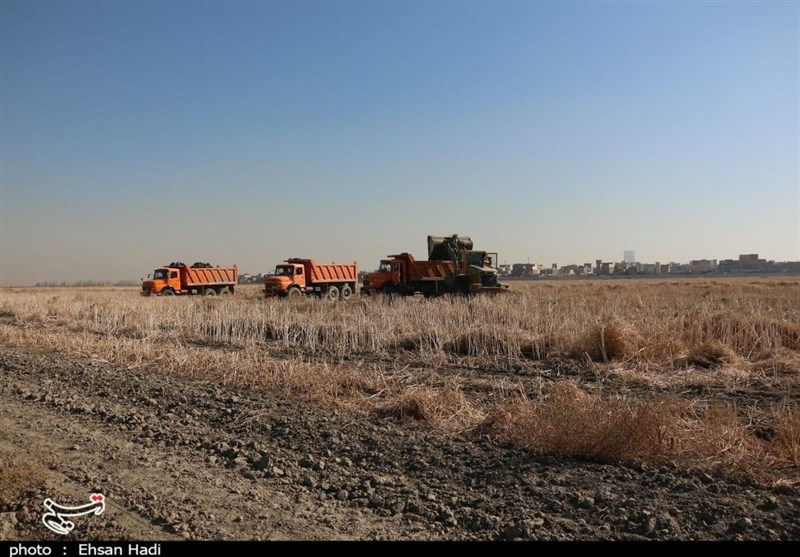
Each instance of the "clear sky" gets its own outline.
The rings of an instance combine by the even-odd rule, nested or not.
[[[0,2],[0,156],[0,284],[44,281],[137,279],[170,260],[239,265],[241,272],[263,272],[289,256],[341,262],[357,260],[362,268],[374,269],[380,257],[403,250],[425,256],[427,234],[471,235],[477,247],[499,252],[501,262],[575,263],[622,259],[624,249],[633,249],[641,262],[734,257],[751,251],[774,260],[800,260],[800,74],[800,5],[796,2],[552,2],[323,3],[212,2]]]

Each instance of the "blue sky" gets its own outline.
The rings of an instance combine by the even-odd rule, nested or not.
[[[500,252],[500,260],[566,264],[621,259],[623,249],[634,249],[642,262],[729,257],[753,251],[773,260],[800,260],[800,71],[800,7],[799,3],[643,2],[465,3],[3,2],[0,8],[1,119],[0,284],[58,280],[136,279],[169,260],[238,264],[243,271],[262,272],[286,257],[310,257],[327,261],[355,261],[369,270],[386,254],[404,250],[424,255],[427,234],[472,235],[477,247]]]

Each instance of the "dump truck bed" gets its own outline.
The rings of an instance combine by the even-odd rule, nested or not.
[[[440,261],[414,261],[409,267],[409,280],[442,280],[454,274],[454,268],[452,262]]]
[[[426,280],[442,280],[454,274],[454,264],[450,261],[437,260],[431,261],[416,261],[412,254],[408,253],[388,255],[388,258],[402,260],[407,262],[408,274],[407,281]]]
[[[306,270],[307,276],[310,280],[312,284],[337,283],[356,283],[358,274],[356,263],[346,264],[317,264],[313,260],[303,259],[288,259],[287,263],[295,263],[302,264]]]
[[[201,268],[185,267],[182,270],[186,277],[185,283],[187,287],[192,287],[210,285],[225,285],[236,284],[238,279],[238,268],[235,266],[231,268],[211,267],[199,267]]]

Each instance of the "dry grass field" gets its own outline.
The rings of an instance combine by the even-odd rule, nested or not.
[[[515,282],[509,295],[468,299],[374,299],[335,303],[314,300],[263,300],[257,287],[244,287],[233,297],[141,297],[136,289],[44,289],[6,288],[0,291],[0,343],[148,373],[214,381],[280,397],[294,398],[357,415],[395,416],[455,434],[483,434],[538,453],[558,454],[599,461],[634,461],[716,471],[794,484],[800,477],[800,278],[769,278]],[[242,421],[259,418],[242,414]]]

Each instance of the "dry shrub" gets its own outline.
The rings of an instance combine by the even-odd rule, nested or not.
[[[613,360],[624,360],[633,358],[637,353],[642,343],[641,335],[632,326],[616,317],[611,317],[590,329],[587,334],[580,338],[569,348],[568,356],[578,359],[588,358],[594,362],[607,362]]]
[[[365,396],[379,391],[377,384],[369,375],[356,369],[339,366],[304,364],[292,361],[287,362],[270,362],[242,377],[241,383],[255,390],[283,392],[293,397],[304,398],[326,405],[346,405],[354,399],[363,402]]]
[[[684,416],[678,450],[683,461],[700,468],[720,470],[730,473],[739,473],[759,475],[768,464],[766,445],[742,420],[737,414],[735,405],[718,403],[710,406],[700,413],[693,412]]]
[[[520,341],[518,332],[496,325],[473,326],[454,336],[442,345],[445,352],[462,356],[472,356],[492,358],[499,357],[510,357],[515,359],[520,356]]]
[[[404,337],[397,341],[396,346],[399,348],[409,351],[417,351],[421,348],[423,343],[421,334],[412,334]]]
[[[390,349],[399,349],[412,352],[422,352],[427,354],[441,352],[444,341],[442,338],[441,331],[434,328],[430,328],[422,331],[400,335],[398,339],[386,342],[385,346]]]
[[[424,351],[435,350],[439,341],[437,335],[432,331],[424,331],[401,335],[397,340],[388,344],[388,348],[397,348],[408,351]]]
[[[792,350],[800,350],[800,324],[773,320],[768,327],[772,336],[779,339],[781,345]]]
[[[709,318],[710,326],[708,338],[731,345],[743,344],[751,347],[756,345],[762,340],[758,332],[758,324],[751,316],[729,311],[713,313]]]
[[[446,383],[443,388],[439,390],[424,386],[419,386],[407,389],[378,406],[377,410],[379,414],[393,417],[398,419],[422,422],[446,431],[455,433],[467,431],[473,428],[486,417],[464,394],[457,382],[453,380]]]
[[[688,364],[707,369],[713,369],[726,364],[734,363],[737,359],[735,353],[728,347],[716,341],[708,341],[692,348],[689,353],[687,360]]]
[[[755,352],[783,347],[793,350],[800,350],[800,326],[796,322],[769,317],[762,309],[756,307],[746,310],[713,312],[699,314],[696,320],[685,322],[685,333],[690,344],[715,341],[728,346],[737,353],[748,358]]]
[[[774,436],[773,441],[773,451],[779,462],[786,463],[795,467],[800,467],[800,411],[796,408],[784,408],[774,413],[773,421]]]
[[[800,353],[783,348],[780,348],[772,352],[765,352],[758,355],[755,359],[756,360],[751,367],[753,372],[759,372],[770,375],[787,376],[800,376]]]
[[[668,336],[657,338],[649,342],[641,348],[637,356],[636,360],[657,364],[670,364],[681,358],[687,351],[686,346],[682,339],[675,337]]]
[[[546,360],[557,356],[559,347],[562,346],[564,341],[552,334],[544,334],[533,337],[529,336],[520,340],[520,352],[522,357],[537,360]]]
[[[472,340],[472,336],[467,331],[458,335],[445,343],[444,348],[447,352],[455,354],[467,356],[474,352],[474,349],[471,349],[473,343]]]
[[[602,461],[614,461],[634,459],[653,461],[660,459],[667,447],[667,435],[674,425],[675,413],[669,405],[654,403],[634,403],[622,397],[607,398],[586,394],[572,383],[561,382],[550,387],[543,400],[532,402],[516,397],[497,406],[482,425],[481,430],[497,436],[504,441],[534,451]]]

